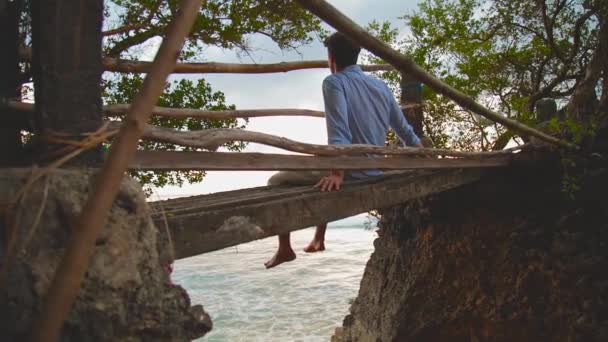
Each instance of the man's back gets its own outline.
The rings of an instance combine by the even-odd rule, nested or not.
[[[420,143],[412,128],[407,122],[387,85],[382,81],[363,73],[359,66],[351,65],[336,73],[327,77],[323,83],[323,88],[329,144],[370,144],[384,147],[388,127],[392,127],[400,138],[409,146],[414,146]],[[380,171],[374,170],[360,172],[351,172],[352,176],[358,178],[377,175]]]

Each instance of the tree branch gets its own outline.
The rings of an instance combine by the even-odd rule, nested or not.
[[[149,26],[154,16],[159,10],[163,0],[158,0],[155,4],[146,18],[141,23],[137,23],[127,24],[121,27],[120,27],[102,32],[102,36],[110,36],[128,32],[134,30],[142,29]]]
[[[490,152],[469,152],[427,148],[412,148],[390,147],[360,144],[346,145],[321,145],[304,143],[285,138],[263,133],[236,129],[210,129],[194,131],[181,131],[148,125],[144,127],[143,139],[209,150],[214,151],[220,146],[233,141],[240,141],[258,143],[299,153],[323,156],[354,155],[367,154],[390,155],[431,156],[441,156],[465,158],[475,158],[483,156],[493,156],[509,154],[521,148]],[[110,122],[110,129],[116,129],[120,126],[120,122]]]
[[[562,66],[556,77],[544,87],[535,93],[531,95],[528,104],[528,108],[533,108],[538,100],[546,96],[560,83],[566,80],[569,70],[570,72],[571,65],[579,51],[580,48],[581,30],[585,22],[598,11],[595,9],[591,9],[578,19],[575,24],[575,31],[573,39],[573,45],[566,62]]]
[[[263,64],[251,63],[247,64],[243,63],[220,63],[216,62],[196,63],[177,63],[171,73],[239,73],[250,74],[271,73],[288,72],[297,70],[321,68],[328,68],[328,64],[327,60],[312,60],[310,61],[302,61],[286,62]],[[148,73],[152,65],[151,62],[127,60],[107,57],[102,59],[102,63],[105,71],[128,73]],[[360,65],[363,71],[371,72],[382,71],[391,71],[395,69],[391,64],[372,64],[370,65]],[[21,60],[31,60],[31,49],[26,48],[22,48],[19,52]]]
[[[254,109],[224,110],[214,111],[189,108],[177,108],[161,107],[155,106],[152,110],[151,115],[172,118],[189,118],[213,120],[224,120],[242,118],[264,117],[275,116],[300,116],[317,117],[321,118],[325,117],[325,113],[321,111],[310,110],[306,109],[285,108],[265,109]],[[34,103],[29,103],[9,100],[9,101],[0,102],[0,109],[7,108],[19,112],[32,113],[34,110]],[[129,104],[115,104],[103,106],[103,112],[108,116],[117,116],[127,113],[131,105]],[[401,106],[402,110],[407,110],[413,107],[410,105]]]
[[[121,53],[127,50],[131,47],[141,44],[154,37],[161,35],[162,29],[158,27],[153,27],[148,30],[140,32],[132,36],[130,36],[122,40],[115,42],[113,46],[105,53],[109,57],[120,57]]]
[[[603,58],[607,57],[602,55],[602,50],[601,45],[605,45],[601,43],[599,48],[595,51],[591,60],[587,65],[584,76],[577,84],[568,107],[577,119],[584,122],[590,115],[594,114],[597,103],[597,98],[595,90],[603,69]],[[602,28],[602,31],[608,31],[607,28]]]
[[[267,64],[249,64],[209,62],[203,63],[177,63],[172,73],[241,73],[250,74],[287,72],[297,70],[319,68],[328,68],[327,60],[315,60],[313,61],[286,62]],[[124,60],[111,58],[104,58],[103,63],[105,71],[128,73],[145,73],[149,71],[151,66],[150,62]],[[394,67],[387,64],[379,64],[377,65],[361,65],[363,71],[387,71],[394,70]]]

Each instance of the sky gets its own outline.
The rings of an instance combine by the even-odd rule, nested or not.
[[[323,110],[321,83],[329,73],[329,69],[311,69],[277,74],[221,74],[172,76],[172,80],[184,77],[193,79],[204,78],[217,91],[222,91],[226,96],[226,103],[233,104],[239,109],[295,108]],[[181,188],[173,186],[154,189],[153,199],[178,197],[232,190],[266,185],[267,179],[275,172],[271,171],[210,171],[201,183],[193,184],[184,184]],[[316,41],[312,44],[299,49],[300,54],[292,51],[281,51],[265,37],[252,37],[251,44],[255,49],[252,58],[240,56],[234,52],[212,47],[207,48],[201,60],[231,63],[272,63],[290,61],[326,59],[326,51],[321,42]],[[408,33],[408,29],[398,17],[416,9],[419,0],[334,0],[329,2],[360,25],[365,27],[371,20],[390,21],[403,35]],[[285,137],[307,143],[325,144],[327,139],[324,119],[305,117],[269,117],[250,119],[246,129]],[[257,144],[249,144],[244,152],[289,153],[282,150]]]

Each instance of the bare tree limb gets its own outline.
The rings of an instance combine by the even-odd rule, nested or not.
[[[328,68],[327,60],[312,60],[310,61],[300,61],[263,64],[249,63],[251,64],[210,62],[202,63],[177,63],[171,73],[236,73],[253,74],[286,72],[300,70],[322,68]],[[123,60],[115,58],[105,57],[102,62],[105,71],[119,72],[124,73],[147,73],[151,68],[152,62]],[[381,71],[390,71],[395,69],[389,64],[373,64],[371,65],[361,65],[362,70],[370,72]],[[31,60],[31,49],[23,48],[19,51],[21,60]]]
[[[533,109],[536,102],[543,97],[547,97],[552,90],[560,83],[566,80],[570,71],[572,62],[573,62],[580,49],[581,33],[582,28],[586,21],[598,11],[595,9],[591,9],[578,19],[575,24],[575,31],[573,39],[573,44],[569,55],[554,79],[541,89],[530,96],[528,103],[528,108]]]
[[[154,37],[159,36],[163,31],[159,28],[154,27],[147,30],[139,32],[115,43],[113,47],[109,49],[106,53],[107,56],[112,57],[120,57],[121,53],[133,46],[141,44]]]
[[[202,110],[189,108],[179,108],[159,107],[157,106],[152,109],[151,115],[172,118],[190,118],[214,120],[222,120],[242,118],[264,117],[275,116],[302,116],[323,118],[326,114],[322,111],[318,111],[306,109],[288,108],[262,109],[219,110],[219,111]],[[0,107],[5,107],[12,110],[27,113],[33,112],[35,104],[9,100],[4,102],[0,103]],[[108,116],[117,116],[127,113],[131,104],[115,104],[103,106],[103,112]],[[414,105],[401,105],[402,110],[408,110],[419,107],[418,103]]]
[[[172,73],[242,73],[247,74],[276,73],[307,69],[324,68],[328,68],[327,60],[315,60],[311,61],[285,62],[269,64],[249,64],[209,62],[205,63],[178,63]],[[147,73],[150,69],[151,63],[149,62],[123,60],[111,58],[104,58],[103,64],[106,71],[126,73]],[[393,67],[387,64],[381,64],[377,65],[363,65],[361,66],[364,71],[385,71],[394,70]]]
[[[601,39],[608,39],[608,25],[601,25],[599,32],[599,44],[586,68],[583,78],[578,82],[576,86],[570,102],[568,106],[573,115],[583,123],[589,116],[594,114],[598,104],[598,100],[596,94],[596,87],[602,74],[604,60],[606,57],[605,50],[607,50],[605,41]]]
[[[433,156],[441,156],[467,158],[474,158],[482,156],[492,156],[508,154],[521,149],[521,147],[493,152],[469,152],[427,148],[413,148],[389,147],[359,144],[347,145],[321,145],[304,143],[285,138],[263,133],[236,129],[210,129],[194,131],[181,131],[148,125],[144,129],[142,137],[144,139],[215,151],[220,146],[233,141],[253,142],[283,149],[294,152],[322,156],[355,155],[367,154],[390,155]],[[109,127],[115,129],[120,126],[120,122],[112,122]]]
[[[102,36],[110,36],[128,32],[131,31],[141,29],[149,26],[154,16],[158,11],[163,1],[164,0],[157,0],[157,1],[146,18],[141,23],[137,23],[127,24],[121,27],[120,27],[102,32]]]
[[[108,30],[103,32],[103,36],[110,36],[129,32],[130,31],[141,29],[146,27],[149,26],[149,23],[135,23],[133,24],[129,24],[113,29]]]
[[[241,118],[266,117],[271,116],[294,116],[325,117],[325,113],[321,111],[317,111],[304,109],[254,109],[213,111],[192,109],[181,109],[161,107],[154,107],[151,115],[173,118],[191,118],[215,120],[223,120]],[[123,114],[129,106],[128,104],[118,104],[103,107],[106,114]]]

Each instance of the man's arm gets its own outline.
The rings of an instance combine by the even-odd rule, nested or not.
[[[345,96],[341,87],[334,78],[329,77],[324,80],[322,87],[325,107],[328,142],[329,145],[347,144],[352,144],[352,135],[349,127],[347,105]],[[342,184],[344,179],[344,170],[333,170],[330,176],[324,177],[314,186],[319,187],[321,191],[325,191],[340,190]]]
[[[406,118],[401,109],[395,100],[393,99],[391,104],[390,121],[390,125],[396,133],[399,138],[408,146],[419,147],[423,147],[419,138],[415,133],[411,125],[408,123]]]

